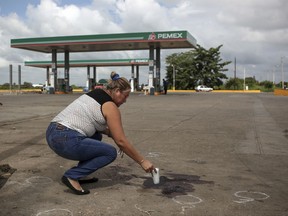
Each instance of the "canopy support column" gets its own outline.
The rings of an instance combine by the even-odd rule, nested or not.
[[[154,45],[150,45],[149,50],[149,70],[148,85],[149,87],[153,87],[154,86],[153,82],[154,78]]]
[[[95,85],[97,82],[97,75],[96,66],[93,66],[93,78]]]
[[[136,68],[136,89],[139,90],[139,65],[137,65]]]
[[[69,63],[69,51],[67,50],[65,50],[64,57],[65,60],[64,65],[65,69],[64,70],[64,79],[65,87],[64,91],[67,93],[68,93],[70,89],[69,87],[70,85],[69,76],[70,78],[69,73],[70,66]]]
[[[50,77],[51,79],[51,86],[54,87],[55,91],[59,90],[58,89],[57,74],[57,49],[52,49],[52,76]]]
[[[161,72],[160,67],[161,67],[160,54],[160,47],[156,47],[156,79],[155,88],[155,92],[161,92],[160,83],[161,75],[160,70]]]
[[[52,85],[51,84],[50,79],[50,75],[49,66],[47,66],[46,69],[46,81],[45,85],[48,86]]]
[[[135,78],[134,70],[134,66],[132,63],[131,68],[131,92],[134,92],[135,87],[134,86],[134,76]]]
[[[87,77],[86,86],[89,92],[90,89],[91,91],[90,78],[90,67],[88,64],[87,69]]]

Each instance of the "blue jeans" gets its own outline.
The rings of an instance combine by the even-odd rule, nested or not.
[[[116,148],[109,144],[101,142],[102,138],[102,133],[96,133],[91,137],[87,137],[80,133],[74,130],[68,128],[58,123],[52,122],[48,127],[46,133],[46,139],[48,144],[53,151],[60,156],[67,159],[79,161],[78,165],[68,170],[64,173],[64,176],[76,180],[86,176],[107,165],[114,161],[117,157],[117,153]]]

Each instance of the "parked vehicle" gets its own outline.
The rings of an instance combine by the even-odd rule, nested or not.
[[[208,87],[204,85],[200,85],[195,88],[196,92],[201,92],[201,91],[205,92],[209,92],[213,91],[213,88]]]
[[[83,92],[87,93],[89,91],[88,87],[84,87],[83,90]]]

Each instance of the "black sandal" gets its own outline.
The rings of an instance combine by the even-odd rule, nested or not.
[[[98,178],[92,177],[94,178],[86,179],[80,179],[78,180],[79,184],[83,184],[94,183],[98,182]]]
[[[75,188],[73,186],[70,182],[67,177],[63,176],[62,179],[61,178],[63,184],[64,184],[74,192],[75,194],[80,195],[85,195],[90,193],[90,191],[88,190],[83,190],[85,189],[79,190],[78,190]]]

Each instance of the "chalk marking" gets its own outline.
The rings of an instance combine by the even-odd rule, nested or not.
[[[261,192],[245,191],[239,191],[233,194],[240,199],[238,200],[240,201],[235,201],[234,199],[234,202],[241,204],[243,203],[250,202],[257,200],[264,200],[269,198],[270,196],[266,194]],[[254,198],[246,196],[240,195],[242,193],[248,193],[249,196],[249,192],[253,197],[253,194],[259,194],[263,196],[262,198]]]
[[[185,209],[191,208],[189,209],[191,209],[195,207],[196,206],[182,206],[182,211],[179,213],[184,215],[185,213]]]
[[[54,181],[52,179],[48,177],[38,176],[34,176],[32,177],[31,177],[25,180],[26,182],[26,183],[31,184],[35,184],[50,183]]]
[[[23,183],[16,181],[9,181],[5,184],[7,185],[11,185],[16,184],[23,186],[28,186],[28,183]]]
[[[193,195],[177,195],[179,196],[175,196],[172,200],[178,204],[182,205],[180,214],[184,215],[185,214],[185,210],[189,208],[191,209],[195,207],[195,205],[200,203],[204,201],[200,198]],[[191,202],[180,200],[178,199],[183,198],[185,197],[188,197],[188,199],[194,199],[196,200]]]
[[[154,210],[150,210],[146,211],[138,207],[136,203],[135,206],[135,208],[141,212],[145,213],[150,216],[151,216],[150,212],[154,212]]]
[[[25,182],[11,181],[7,182],[7,185],[17,184],[23,186],[28,186],[32,184],[47,184],[53,182],[53,180],[51,178],[39,176],[32,176],[34,177],[27,178],[25,181]]]
[[[49,214],[53,212],[57,212],[55,213],[62,211],[62,212],[66,212],[70,214],[69,215],[73,216],[73,213],[68,209],[50,209],[52,210],[48,210],[41,212],[37,213],[37,215],[35,216],[40,216],[44,214],[48,214],[47,213]],[[59,215],[58,213],[57,215]]]
[[[158,157],[161,155],[157,152],[149,152],[147,156],[145,157],[151,157],[149,158]]]
[[[175,196],[172,200],[178,204],[183,205],[189,205],[194,207],[196,205],[194,204],[198,204],[204,201],[200,198],[193,195],[178,195],[180,196]],[[194,202],[192,201],[193,202],[183,201],[179,200],[179,198],[185,198],[183,197],[188,197],[196,200]]]

